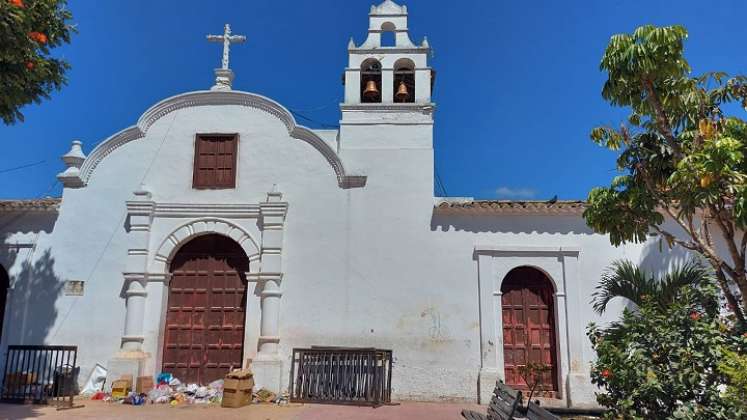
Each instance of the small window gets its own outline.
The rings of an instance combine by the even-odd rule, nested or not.
[[[198,135],[196,139],[193,175],[193,188],[198,189],[224,189],[235,188],[236,178],[237,144],[237,135]]]

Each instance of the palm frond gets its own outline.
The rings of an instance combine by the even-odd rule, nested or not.
[[[604,272],[598,286],[592,296],[593,309],[600,315],[606,310],[607,306],[612,299],[616,297],[623,297],[638,305],[646,295],[651,296],[655,291],[655,283],[653,279],[649,277],[645,271],[641,270],[638,266],[627,260],[617,260],[612,263],[610,268]]]
[[[712,274],[710,270],[697,261],[692,260],[680,265],[675,265],[669,272],[664,275],[658,283],[659,291],[656,297],[659,302],[665,305],[674,301],[677,297],[678,292],[684,287],[696,287],[702,283],[709,280]]]
[[[696,287],[702,283],[711,279],[711,272],[698,261],[692,260],[680,265],[676,265],[660,278],[656,278],[628,260],[618,260],[613,262],[608,270],[604,272],[601,279],[592,296],[593,309],[600,315],[605,311],[610,301],[616,297],[624,297],[639,307],[645,299],[651,299],[661,305],[668,305],[674,301],[683,287]]]

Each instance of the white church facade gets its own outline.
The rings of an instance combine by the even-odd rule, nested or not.
[[[67,167],[58,177],[64,186],[61,199],[0,201],[0,278],[4,300],[1,344],[77,344],[82,380],[98,362],[113,371],[153,374],[168,370],[188,380],[207,381],[250,359],[258,385],[278,392],[288,387],[292,349],[313,346],[375,347],[394,351],[392,388],[397,399],[488,401],[497,378],[518,385],[517,367],[529,360],[549,364],[547,404],[576,407],[593,406],[595,389],[588,376],[594,354],[584,333],[588,323],[614,319],[620,306],[601,319],[588,304],[602,272],[616,258],[657,265],[664,259],[655,244],[612,247],[606,235],[594,234],[582,220],[583,202],[484,201],[434,197],[433,128],[437,113],[431,98],[433,77],[427,41],[415,43],[408,36],[407,9],[389,0],[371,8],[368,37],[360,46],[351,41],[339,130],[313,130],[300,125],[283,105],[261,95],[233,90],[227,52],[212,90],[189,92],[160,101],[142,114],[136,124],[113,135],[85,154],[79,141],[63,158]],[[381,46],[383,32],[395,32],[395,46]],[[227,31],[221,42],[241,41]]]

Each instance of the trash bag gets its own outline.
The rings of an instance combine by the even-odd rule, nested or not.
[[[209,388],[222,391],[224,387],[224,381],[223,379],[219,379],[212,382],[208,385]]]
[[[164,383],[169,384],[173,377],[174,376],[170,373],[160,373],[157,377],[157,381],[156,379],[157,384]]]
[[[94,394],[102,390],[105,382],[107,373],[107,369],[100,365],[101,364],[97,364],[91,372],[85,385],[81,391],[81,395],[87,395]]]
[[[169,386],[164,384],[160,384],[148,392],[148,399],[155,403],[169,403],[171,399],[171,394],[173,393],[173,389]]]

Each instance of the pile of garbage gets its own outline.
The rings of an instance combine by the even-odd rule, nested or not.
[[[162,373],[157,378],[156,384],[149,389],[143,389],[138,385],[138,392],[130,392],[130,388],[123,392],[118,393],[115,387],[109,392],[97,391],[90,393],[92,400],[99,400],[107,402],[125,404],[137,406],[147,404],[167,404],[174,406],[185,404],[221,404],[224,392],[224,379],[218,379],[205,386],[201,386],[193,383],[189,384],[182,383],[179,379],[167,373]],[[251,394],[250,403],[274,403],[280,405],[288,404],[288,392],[278,395],[263,388],[253,392],[249,390]]]
[[[141,390],[141,392],[129,392],[123,393],[98,391],[93,394],[91,399],[135,405],[142,405],[148,403],[179,405],[184,403],[191,404],[207,404],[220,403],[223,395],[223,379],[216,380],[205,386],[194,384],[185,384],[170,374],[160,374],[156,385],[148,390]]]
[[[223,395],[223,388],[224,380],[220,379],[212,382],[207,386],[200,386],[196,384],[184,384],[176,378],[172,377],[167,380],[159,380],[157,385],[147,393],[147,400],[153,403],[177,405],[182,403],[195,404],[201,404],[220,403]]]

